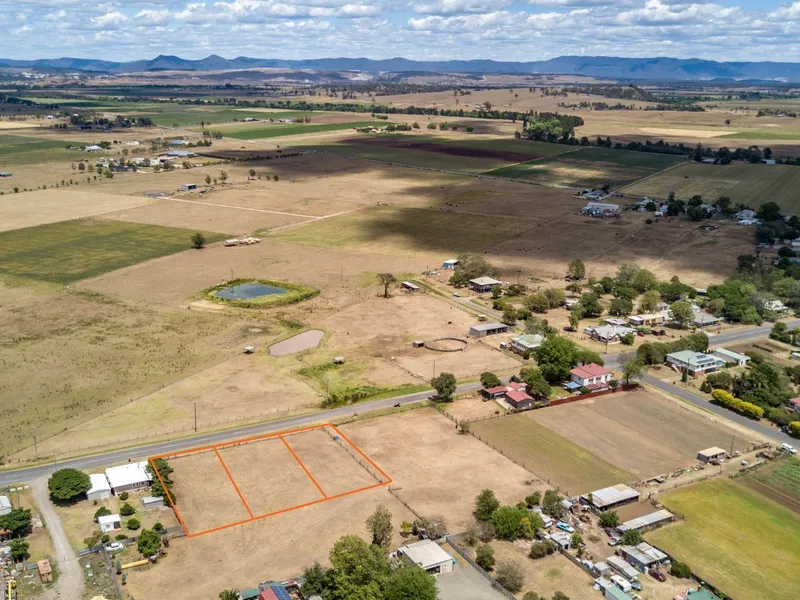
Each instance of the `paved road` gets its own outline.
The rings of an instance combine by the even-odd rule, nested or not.
[[[743,342],[761,337],[768,336],[773,326],[771,323],[765,326],[755,327],[749,329],[738,331],[723,333],[709,337],[710,346],[720,346],[726,344],[731,344]],[[794,320],[785,322],[790,329],[800,327],[800,320]]]
[[[45,600],[78,600],[81,595],[83,585],[82,572],[77,556],[70,544],[59,518],[49,497],[46,477],[40,477],[32,482],[33,495],[41,512],[42,519],[48,530],[54,546],[54,558],[57,563],[58,571],[58,577],[55,585],[41,597]]]

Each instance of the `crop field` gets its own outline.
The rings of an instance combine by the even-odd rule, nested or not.
[[[773,462],[752,472],[739,481],[780,504],[800,514],[800,461],[793,457]]]
[[[13,276],[60,283],[67,283],[95,276],[154,258],[183,251],[190,247],[191,230],[143,225],[93,219],[80,219],[8,231],[0,233],[0,273]],[[224,236],[209,233],[206,237],[209,242],[220,239]]]
[[[800,597],[800,580],[796,577],[800,564],[800,516],[756,492],[731,480],[714,480],[683,488],[660,495],[659,499],[668,509],[684,516],[685,520],[667,526],[646,534],[646,539],[664,549],[679,560],[687,562],[696,574],[724,592],[749,599],[792,600]]]
[[[772,129],[748,129],[722,136],[720,137],[727,139],[752,140],[800,140],[800,131],[796,130]]]
[[[559,488],[563,494],[580,494],[615,484],[633,482],[636,478],[633,474],[617,467],[535,421],[525,413],[472,423],[472,431],[500,453],[522,463],[531,471],[554,486]]]
[[[532,161],[486,172],[491,175],[582,188],[600,187],[607,184],[615,189],[629,184],[684,162],[684,157],[598,148],[578,149],[567,146],[574,150],[556,157]]]
[[[319,124],[289,124],[277,123],[254,126],[231,131],[225,130],[224,135],[235,139],[246,140],[264,139],[276,137],[301,135],[365,127],[375,126],[375,121],[355,121],[350,122]]]
[[[740,433],[699,413],[684,408],[680,404],[643,390],[637,390],[530,412],[526,416],[619,468],[627,470],[644,479],[694,464],[697,452],[705,448],[716,445],[727,449],[744,450],[748,448],[748,440],[743,438]],[[586,427],[585,423],[592,423],[591,429]]]
[[[775,201],[789,214],[800,214],[800,204],[796,192],[797,188],[800,183],[800,168],[792,166],[778,165],[755,165],[738,163],[730,165],[702,165],[693,163],[681,166],[669,172],[625,188],[626,193],[647,195],[657,198],[666,199],[670,192],[675,192],[676,197],[687,200],[695,195],[701,195],[707,201],[711,202],[723,195],[730,197],[733,203],[742,203],[755,209],[766,202]]]
[[[47,140],[35,137],[4,134],[0,136],[0,168],[16,165],[57,160],[66,157],[76,155],[64,149],[68,142],[57,140]]]

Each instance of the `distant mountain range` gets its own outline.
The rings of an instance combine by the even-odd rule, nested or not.
[[[176,56],[160,55],[153,59],[125,62],[72,58],[29,60],[0,59],[0,66],[43,69],[52,68],[111,73],[125,73],[167,70],[208,71],[272,68],[317,71],[357,71],[375,74],[386,72],[473,73],[552,74],[579,75],[615,79],[698,81],[718,79],[800,81],[800,63],[754,62],[721,62],[697,59],[591,57],[565,56],[543,61],[519,62],[503,62],[488,60],[415,61],[402,58],[375,60],[364,58],[327,58],[300,60],[262,59],[243,57],[228,59],[215,55],[198,60],[187,60]]]

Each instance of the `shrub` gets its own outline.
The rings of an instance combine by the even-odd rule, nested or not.
[[[730,374],[724,371],[719,371],[721,372],[712,373],[707,376],[706,381],[712,388],[717,389],[730,390],[733,384],[733,380]]]
[[[718,389],[712,392],[712,399],[718,404],[745,416],[755,419],[761,419],[764,415],[764,409],[752,403],[735,398],[731,393]]]
[[[533,507],[538,505],[541,501],[541,491],[537,491],[532,494],[526,497],[525,501],[528,507]]]
[[[122,516],[129,516],[133,515],[135,512],[135,508],[128,503],[126,503],[121,506],[119,510],[119,514]]]
[[[127,536],[124,534],[120,533],[121,534],[117,534],[114,539],[117,541],[127,540]]]
[[[534,542],[531,547],[529,554],[529,557],[533,559],[542,558],[554,553],[557,548],[556,544],[550,540],[545,540],[547,541]]]
[[[139,520],[135,518],[132,518],[127,521],[126,526],[129,530],[136,530],[140,528],[141,524]]]
[[[522,588],[524,583],[524,574],[519,564],[512,561],[503,561],[498,566],[495,574],[495,578],[504,588],[513,593],[519,592]]]
[[[102,544],[107,544],[110,540],[110,535],[106,534],[104,534],[101,538],[101,540],[100,540]]]
[[[98,518],[102,516],[106,516],[112,514],[110,510],[109,509],[105,507],[101,507],[95,512],[94,517],[94,521],[97,522]]]
[[[487,544],[483,544],[477,548],[475,562],[482,568],[487,571],[491,571],[493,568],[495,563],[494,552],[493,548]]]
[[[153,525],[153,530],[159,532],[164,529],[163,523],[157,522]]]
[[[670,573],[672,576],[683,579],[687,579],[691,578],[692,572],[689,566],[685,563],[678,561],[673,561],[671,564]]]
[[[790,422],[788,426],[789,428],[790,433],[792,436],[800,438],[800,421],[792,421],[794,422]]]
[[[204,235],[200,232],[195,232],[191,237],[192,248],[196,249],[200,249],[204,248],[206,243],[206,239]]]
[[[631,333],[629,333],[620,337],[620,339],[623,345],[627,345],[630,346],[634,344],[635,338],[635,334]]]
[[[123,492],[118,495],[120,500],[125,501],[129,498],[129,493],[127,492]]]
[[[48,481],[48,487],[51,497],[57,501],[72,501],[86,493],[91,487],[90,479],[88,475],[75,469],[68,468],[55,471]]]
[[[602,527],[616,527],[620,522],[618,514],[614,511],[609,511],[600,514],[599,518],[599,522]]]

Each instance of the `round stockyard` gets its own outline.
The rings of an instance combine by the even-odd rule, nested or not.
[[[465,339],[450,337],[446,337],[424,342],[424,346],[426,349],[438,352],[461,352],[466,350],[467,342]]]
[[[258,308],[291,304],[312,298],[319,294],[319,290],[305,285],[288,282],[259,279],[238,279],[206,289],[202,293],[206,300],[244,308]]]

